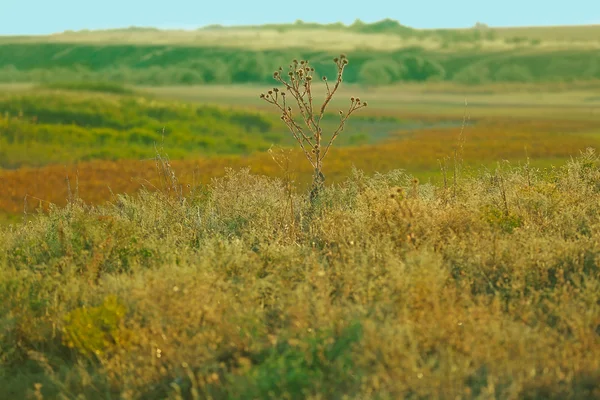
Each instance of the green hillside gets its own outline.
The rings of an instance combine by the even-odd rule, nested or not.
[[[182,84],[271,82],[272,71],[280,66],[286,66],[292,58],[309,59],[320,74],[334,74],[331,58],[341,51],[346,52],[352,61],[345,74],[345,81],[376,85],[384,85],[399,82],[450,81],[473,84],[497,82],[568,82],[600,79],[600,25],[526,28],[492,28],[480,23],[469,29],[438,29],[424,30],[407,27],[394,20],[388,19],[369,24],[358,20],[349,25],[338,23],[324,25],[298,21],[293,24],[225,27],[213,25],[195,30],[164,30],[135,27],[111,30],[66,32],[43,36],[0,36],[0,83],[21,82],[106,81],[154,86]]]
[[[326,51],[283,49],[261,51],[214,47],[121,44],[110,45],[51,43],[0,43],[0,82],[50,82],[80,80],[107,81],[144,85],[158,85],[220,83],[272,83],[272,72],[279,66],[286,66],[292,58],[310,59],[319,73],[331,76],[335,73],[331,60],[335,53]],[[551,50],[540,48],[499,51],[462,51],[448,52],[428,50],[419,47],[391,51],[355,50],[348,54],[351,61],[345,73],[345,82],[381,85],[399,82],[452,81],[463,83],[514,82],[558,82],[600,79],[600,52],[596,50]]]

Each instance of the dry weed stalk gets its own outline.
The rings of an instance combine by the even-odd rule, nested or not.
[[[343,54],[333,59],[337,67],[337,79],[331,87],[324,75],[322,79],[326,86],[326,96],[322,104],[318,107],[314,102],[312,84],[315,71],[306,60],[299,61],[295,59],[289,66],[289,70],[287,79],[282,74],[282,67],[273,73],[273,78],[284,86],[284,91],[275,87],[266,93],[261,94],[260,98],[277,107],[282,113],[281,118],[299,144],[307,159],[314,169],[313,184],[310,199],[314,199],[323,186],[325,177],[322,172],[324,159],[334,141],[343,130],[346,122],[352,113],[359,109],[367,106],[367,102],[361,102],[360,98],[350,97],[350,106],[347,112],[339,111],[340,119],[339,125],[332,134],[326,145],[323,144],[323,133],[321,122],[328,106],[343,80],[343,71],[349,60]],[[287,100],[286,93],[290,94],[296,102],[299,114],[304,123],[305,128],[297,121]]]

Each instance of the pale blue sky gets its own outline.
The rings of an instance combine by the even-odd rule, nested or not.
[[[524,26],[549,25],[600,24],[600,0],[362,0],[330,1],[316,0],[246,0],[242,1],[220,0],[168,0],[164,1],[146,0],[0,0],[0,34],[44,34],[67,30],[115,28],[133,26],[150,26],[162,28],[181,28],[190,29],[211,24],[236,25],[245,24],[286,23],[301,19],[307,22],[339,22],[350,23],[359,18],[366,22],[372,22],[386,18],[394,19],[405,25],[417,28],[438,28],[469,27],[478,21],[494,26]]]

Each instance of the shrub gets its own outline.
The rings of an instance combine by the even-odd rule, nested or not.
[[[105,352],[114,348],[123,348],[131,338],[131,332],[127,331],[123,326],[123,321],[126,311],[125,306],[114,296],[108,296],[101,305],[94,307],[81,307],[72,311],[65,316],[65,325],[63,329],[63,340],[65,345],[78,351],[82,354],[88,356],[102,356]]]
[[[385,85],[391,83],[401,76],[400,72],[393,61],[379,60],[372,60],[364,63],[360,68],[359,77],[362,82],[368,85]]]
[[[461,70],[454,75],[453,80],[460,83],[465,84],[476,85],[485,83],[490,81],[491,77],[489,68],[485,65],[475,64],[476,65],[471,65]]]
[[[494,75],[495,81],[506,82],[529,82],[533,80],[533,77],[530,71],[527,67],[519,65],[505,65],[500,68]]]
[[[406,70],[405,75],[405,79],[411,81],[425,81],[433,79],[443,79],[445,76],[445,71],[442,65],[434,61],[418,56],[408,56],[403,59],[402,62]]]

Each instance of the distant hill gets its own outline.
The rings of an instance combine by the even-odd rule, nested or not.
[[[422,36],[426,31],[419,30],[400,24],[397,20],[387,19],[368,24],[358,19],[351,25],[346,25],[340,22],[327,24],[312,23],[299,20],[292,24],[273,24],[255,25],[226,27],[218,26],[225,29],[250,29],[254,30],[271,29],[286,31],[315,29],[326,30],[342,30],[361,33],[380,33],[393,34],[407,36]],[[209,29],[215,25],[199,28],[200,30]]]
[[[192,30],[161,30],[156,28],[140,27],[94,31],[88,30],[41,36],[0,37],[0,82],[29,82],[102,81],[146,85],[168,85],[218,83],[272,83],[272,71],[280,66],[286,66],[292,58],[310,59],[320,74],[333,74],[331,58],[343,51],[352,59],[345,76],[346,81],[371,85],[385,85],[403,81],[420,82],[442,80],[473,84],[493,82],[564,82],[600,79],[600,25],[579,26],[514,28],[494,28],[480,22],[467,29],[417,29],[405,26],[396,20],[386,19],[369,24],[359,20],[349,25],[340,23],[320,24],[297,21],[292,24],[277,24],[229,27],[212,25]]]
[[[501,51],[530,44],[554,48],[589,48],[600,49],[600,25],[529,27],[490,27],[480,21],[471,28],[455,29],[417,29],[406,26],[395,20],[387,19],[371,23],[366,23],[358,19],[348,26],[342,23],[321,24],[306,22],[299,20],[291,24],[277,24],[234,26],[211,25],[192,30],[163,30],[151,27],[136,27],[102,30],[67,31],[50,35],[34,36],[0,36],[0,43],[37,43],[44,42],[122,44],[154,44],[196,46],[240,47],[261,50],[287,48],[310,48],[316,50],[334,50],[347,51],[352,49],[393,50],[410,47],[418,47],[430,49],[459,50],[475,45],[485,49]]]

